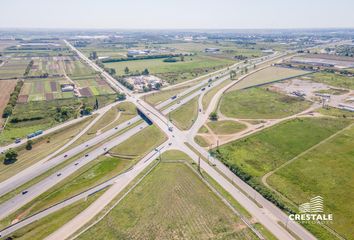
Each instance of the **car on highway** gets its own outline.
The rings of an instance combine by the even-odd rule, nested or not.
[[[115,129],[118,129],[118,127],[115,127]]]
[[[167,145],[171,146],[173,144],[171,142]]]
[[[88,157],[90,155],[86,154],[85,153],[85,157]]]
[[[76,166],[80,163],[78,162],[76,162],[75,165]]]
[[[62,175],[61,173],[58,173],[57,176],[58,177]]]
[[[24,195],[28,193],[28,191],[26,190],[24,191],[22,191],[22,195]]]
[[[202,91],[206,90],[205,89],[205,87],[200,90]]]
[[[168,130],[171,132],[173,131],[173,127],[171,126],[167,128],[169,129]]]
[[[88,147],[89,145],[88,144],[84,147]]]
[[[65,154],[64,157],[65,158],[69,155]]]

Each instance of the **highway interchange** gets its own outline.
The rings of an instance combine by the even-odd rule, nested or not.
[[[232,82],[217,92],[211,101],[207,109],[202,109],[201,100],[206,92],[222,83],[229,78],[229,71],[233,69],[239,71],[246,66],[250,67],[255,64],[259,65],[284,58],[287,54],[276,53],[268,58],[254,59],[247,63],[238,63],[222,71],[218,70],[218,76],[209,77],[192,87],[177,95],[175,99],[169,99],[159,104],[154,108],[143,100],[142,95],[134,94],[121,85],[107,73],[70,44],[69,42],[65,41],[68,46],[84,61],[95,70],[101,73],[105,79],[115,90],[125,93],[128,101],[136,105],[138,109],[166,134],[168,140],[158,148],[162,151],[170,149],[177,149],[186,153],[197,163],[200,159],[200,167],[229,193],[253,216],[279,239],[295,239],[279,222],[286,226],[292,232],[302,239],[316,239],[309,232],[300,225],[294,222],[288,222],[288,216],[263,197],[234,174],[224,165],[216,159],[212,158],[206,150],[194,142],[194,136],[207,119],[209,115],[214,109],[224,90],[244,79],[244,77]],[[21,193],[0,205],[0,218],[3,218],[41,194],[83,166],[140,131],[147,126],[146,121],[133,127],[128,128],[139,121],[140,116],[119,125],[119,126],[101,134],[53,158],[41,161],[0,184],[0,195],[3,195],[45,172],[64,161],[69,157],[79,154],[89,147],[93,147],[106,139],[115,135],[119,130],[128,129],[128,130],[96,148],[72,163],[27,189],[25,194]],[[50,239],[64,239],[69,237],[88,222],[155,159],[157,151],[153,150],[128,171],[98,186],[70,199],[16,224],[0,232],[1,236],[6,235],[67,205],[99,190],[111,186],[106,192],[84,211],[47,238]],[[169,112],[173,111],[199,95],[198,103],[200,110],[197,119],[189,131],[182,131],[172,124],[166,116]],[[101,111],[101,115],[111,107],[110,106]],[[188,145],[193,147],[198,153],[192,150]],[[209,163],[203,159],[209,159]],[[212,82],[208,81],[212,77]]]

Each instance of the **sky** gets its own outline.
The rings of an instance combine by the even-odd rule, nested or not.
[[[0,28],[75,28],[130,29],[228,29],[291,28],[354,28],[354,0],[348,0],[216,0],[0,0]]]

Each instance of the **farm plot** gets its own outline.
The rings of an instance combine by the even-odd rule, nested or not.
[[[15,87],[17,82],[17,80],[0,80],[0,116],[1,116],[7,104],[11,94]]]
[[[100,76],[96,75],[96,76],[87,77],[85,78],[75,79],[74,81],[79,89],[81,96],[87,97],[91,96],[104,95],[112,94],[116,93],[114,91]]]
[[[0,79],[10,79],[22,77],[24,74],[29,62],[30,62],[30,58],[12,58],[10,59],[6,59],[4,65],[0,67]]]
[[[50,76],[54,76],[63,75],[63,70],[61,67],[60,60],[58,60],[57,56],[56,58],[52,57],[36,57],[32,58],[34,62],[29,74],[29,76],[34,77],[38,77],[47,74]]]
[[[80,61],[77,57],[71,56],[70,59],[65,59],[64,62],[63,66],[67,75],[72,79],[80,78],[90,76],[94,76],[95,74],[94,70],[93,70],[88,66]]]
[[[18,100],[19,103],[24,103],[32,101],[36,101],[49,100],[57,99],[70,98],[74,96],[73,92],[61,92],[60,84],[70,84],[70,82],[63,78],[32,78],[30,79],[26,79],[24,85],[21,90]]]
[[[78,239],[255,239],[256,237],[240,220],[203,182],[188,166],[182,163],[161,163],[102,220],[80,236]]]

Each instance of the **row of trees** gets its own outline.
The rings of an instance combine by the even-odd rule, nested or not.
[[[27,66],[24,73],[24,76],[27,76],[29,73],[34,63],[34,62],[32,59]]]
[[[15,106],[19,95],[22,87],[24,83],[23,81],[18,81],[15,87],[13,92],[11,93],[10,98],[7,104],[7,105],[4,110],[3,113],[2,117],[5,118],[9,117],[12,113],[13,109]]]
[[[284,204],[272,191],[263,185],[259,183],[259,180],[246,172],[241,168],[237,165],[232,163],[226,159],[228,155],[223,156],[218,148],[214,151],[210,151],[210,154],[218,159],[226,165],[231,171],[257,191],[265,198],[273,203],[281,209],[286,211],[290,213],[294,212]]]

